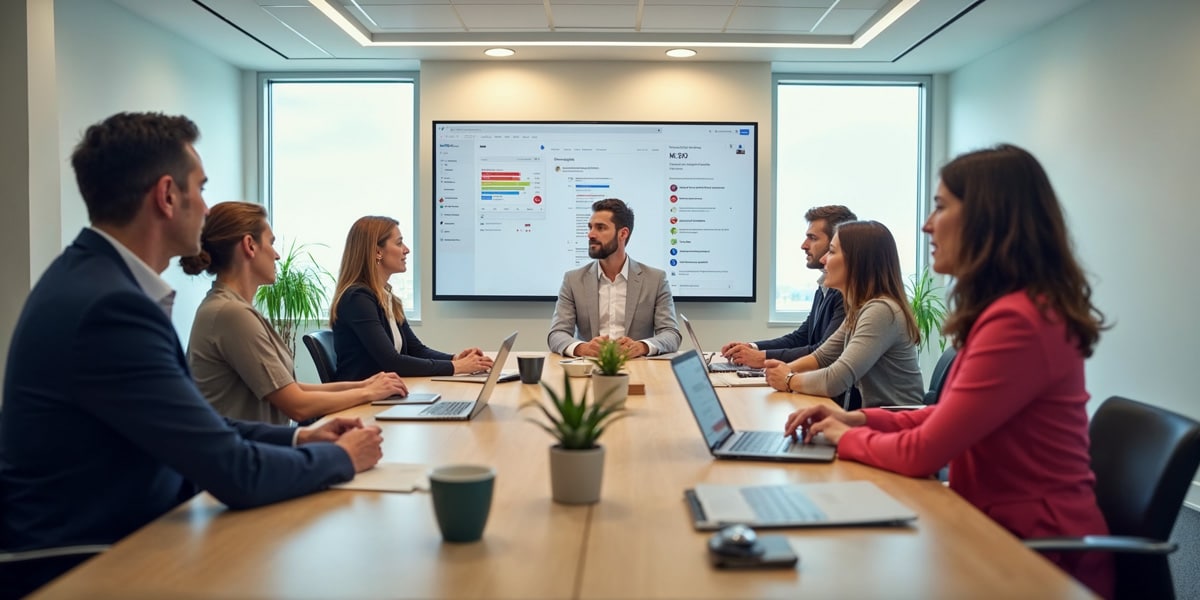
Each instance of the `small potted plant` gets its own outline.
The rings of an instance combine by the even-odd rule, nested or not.
[[[911,276],[907,290],[910,298],[910,302],[921,338],[918,350],[923,351],[930,349],[934,337],[938,337],[939,353],[945,350],[946,339],[940,336],[941,327],[945,317],[946,307],[941,295],[942,287],[937,285],[928,266],[918,275]]]
[[[595,365],[592,375],[592,386],[595,397],[600,400],[623,406],[628,396],[629,374],[622,371],[628,359],[628,355],[618,344],[615,340],[606,340],[600,344],[598,356],[587,359]]]
[[[321,310],[327,299],[323,280],[333,282],[331,274],[318,265],[307,250],[308,244],[297,245],[293,240],[285,257],[276,263],[277,271],[275,284],[259,287],[255,297],[255,303],[260,312],[264,315],[294,355],[297,329],[307,321],[321,319]]]
[[[531,418],[527,419],[546,431],[558,441],[550,450],[550,464],[552,500],[565,504],[590,504],[599,501],[604,466],[604,448],[596,442],[610,424],[627,415],[625,407],[601,399],[589,403],[586,388],[577,402],[568,377],[564,373],[562,393],[558,393],[543,381],[542,385],[549,399],[549,403],[537,400],[529,400],[521,408],[537,407],[549,422]]]

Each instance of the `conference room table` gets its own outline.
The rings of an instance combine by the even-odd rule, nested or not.
[[[385,461],[433,466],[458,463],[489,464],[497,470],[493,505],[482,541],[464,544],[442,543],[427,492],[393,493],[333,489],[262,508],[234,511],[204,493],[169,512],[39,591],[34,598],[952,598],[1092,598],[1092,594],[936,480],[908,478],[849,461],[798,463],[713,460],[666,361],[633,360],[627,366],[632,382],[644,384],[645,394],[629,396],[630,416],[614,424],[600,439],[607,452],[601,501],[593,505],[563,505],[551,502],[548,453],[552,438],[528,420],[537,413],[521,404],[542,397],[542,387],[514,381],[497,385],[486,410],[469,422],[382,422]],[[918,513],[912,525],[780,530],[800,558],[795,568],[766,570],[719,570],[709,566],[706,553],[708,533],[694,530],[682,492],[698,483],[757,484],[868,480]],[[789,411],[829,399],[779,392],[763,387],[717,388],[735,429],[780,429]],[[481,385],[409,377],[409,391],[437,391],[446,399],[474,399]],[[542,380],[559,390],[564,383],[559,356],[549,354]],[[338,414],[368,420],[387,407],[364,405]],[[587,386],[588,378],[570,379],[572,386]],[[507,368],[516,369],[516,358],[510,355]]]

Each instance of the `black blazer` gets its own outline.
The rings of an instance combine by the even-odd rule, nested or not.
[[[356,285],[347,289],[335,308],[336,319],[332,326],[337,360],[335,379],[339,381],[356,381],[370,377],[382,371],[412,377],[454,374],[453,356],[427,347],[417,337],[406,320],[398,328],[404,341],[402,352],[397,352],[385,310],[366,286]]]
[[[819,288],[813,305],[804,323],[795,331],[775,339],[756,342],[757,347],[765,352],[767,358],[788,362],[812,353],[840,327],[845,318],[844,300],[841,292],[833,289],[825,289],[823,293]]]
[[[46,271],[28,297],[12,337],[4,383],[4,401],[0,421],[0,548],[17,551],[68,545],[111,544],[164,513],[203,488],[232,508],[247,508],[296,497],[354,477],[350,456],[331,442],[291,447],[294,428],[231,421],[216,414],[195,386],[176,332],[164,311],[144,293],[114,247],[98,233],[86,228]]]

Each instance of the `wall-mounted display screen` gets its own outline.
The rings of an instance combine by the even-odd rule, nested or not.
[[[594,260],[588,257],[587,230],[593,201],[619,197],[633,209],[636,221],[626,251],[635,260],[665,270],[676,300],[755,301],[757,185],[757,123],[603,122],[493,122],[437,121],[433,123],[434,160],[433,187],[433,300],[555,300],[565,271]]]

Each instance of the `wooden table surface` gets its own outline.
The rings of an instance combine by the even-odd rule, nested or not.
[[[666,361],[637,360],[628,365],[633,381],[645,383],[646,394],[628,399],[634,414],[611,427],[602,440],[607,453],[601,502],[591,506],[563,506],[550,501],[548,450],[552,438],[524,419],[534,413],[517,410],[523,401],[542,395],[540,387],[516,382],[498,385],[487,409],[471,422],[419,423],[384,422],[384,461],[436,465],[466,462],[493,465],[498,473],[490,518],[481,543],[442,544],[427,492],[393,493],[332,490],[253,510],[230,511],[205,493],[158,519],[40,591],[36,598],[433,598],[763,598],[767,597],[856,598],[1089,598],[1090,593],[935,480],[908,478],[847,461],[804,464],[712,460]],[[726,571],[709,568],[705,553],[707,535],[693,529],[681,494],[696,483],[766,483],[869,480],[919,513],[914,526],[783,530],[801,560],[794,570]],[[756,388],[717,388],[736,428],[778,429],[791,410],[825,399]],[[480,385],[409,379],[410,391],[436,391],[451,399],[471,399]],[[557,355],[548,355],[544,379],[557,388],[563,383]],[[368,419],[385,407],[361,406],[340,414]]]

